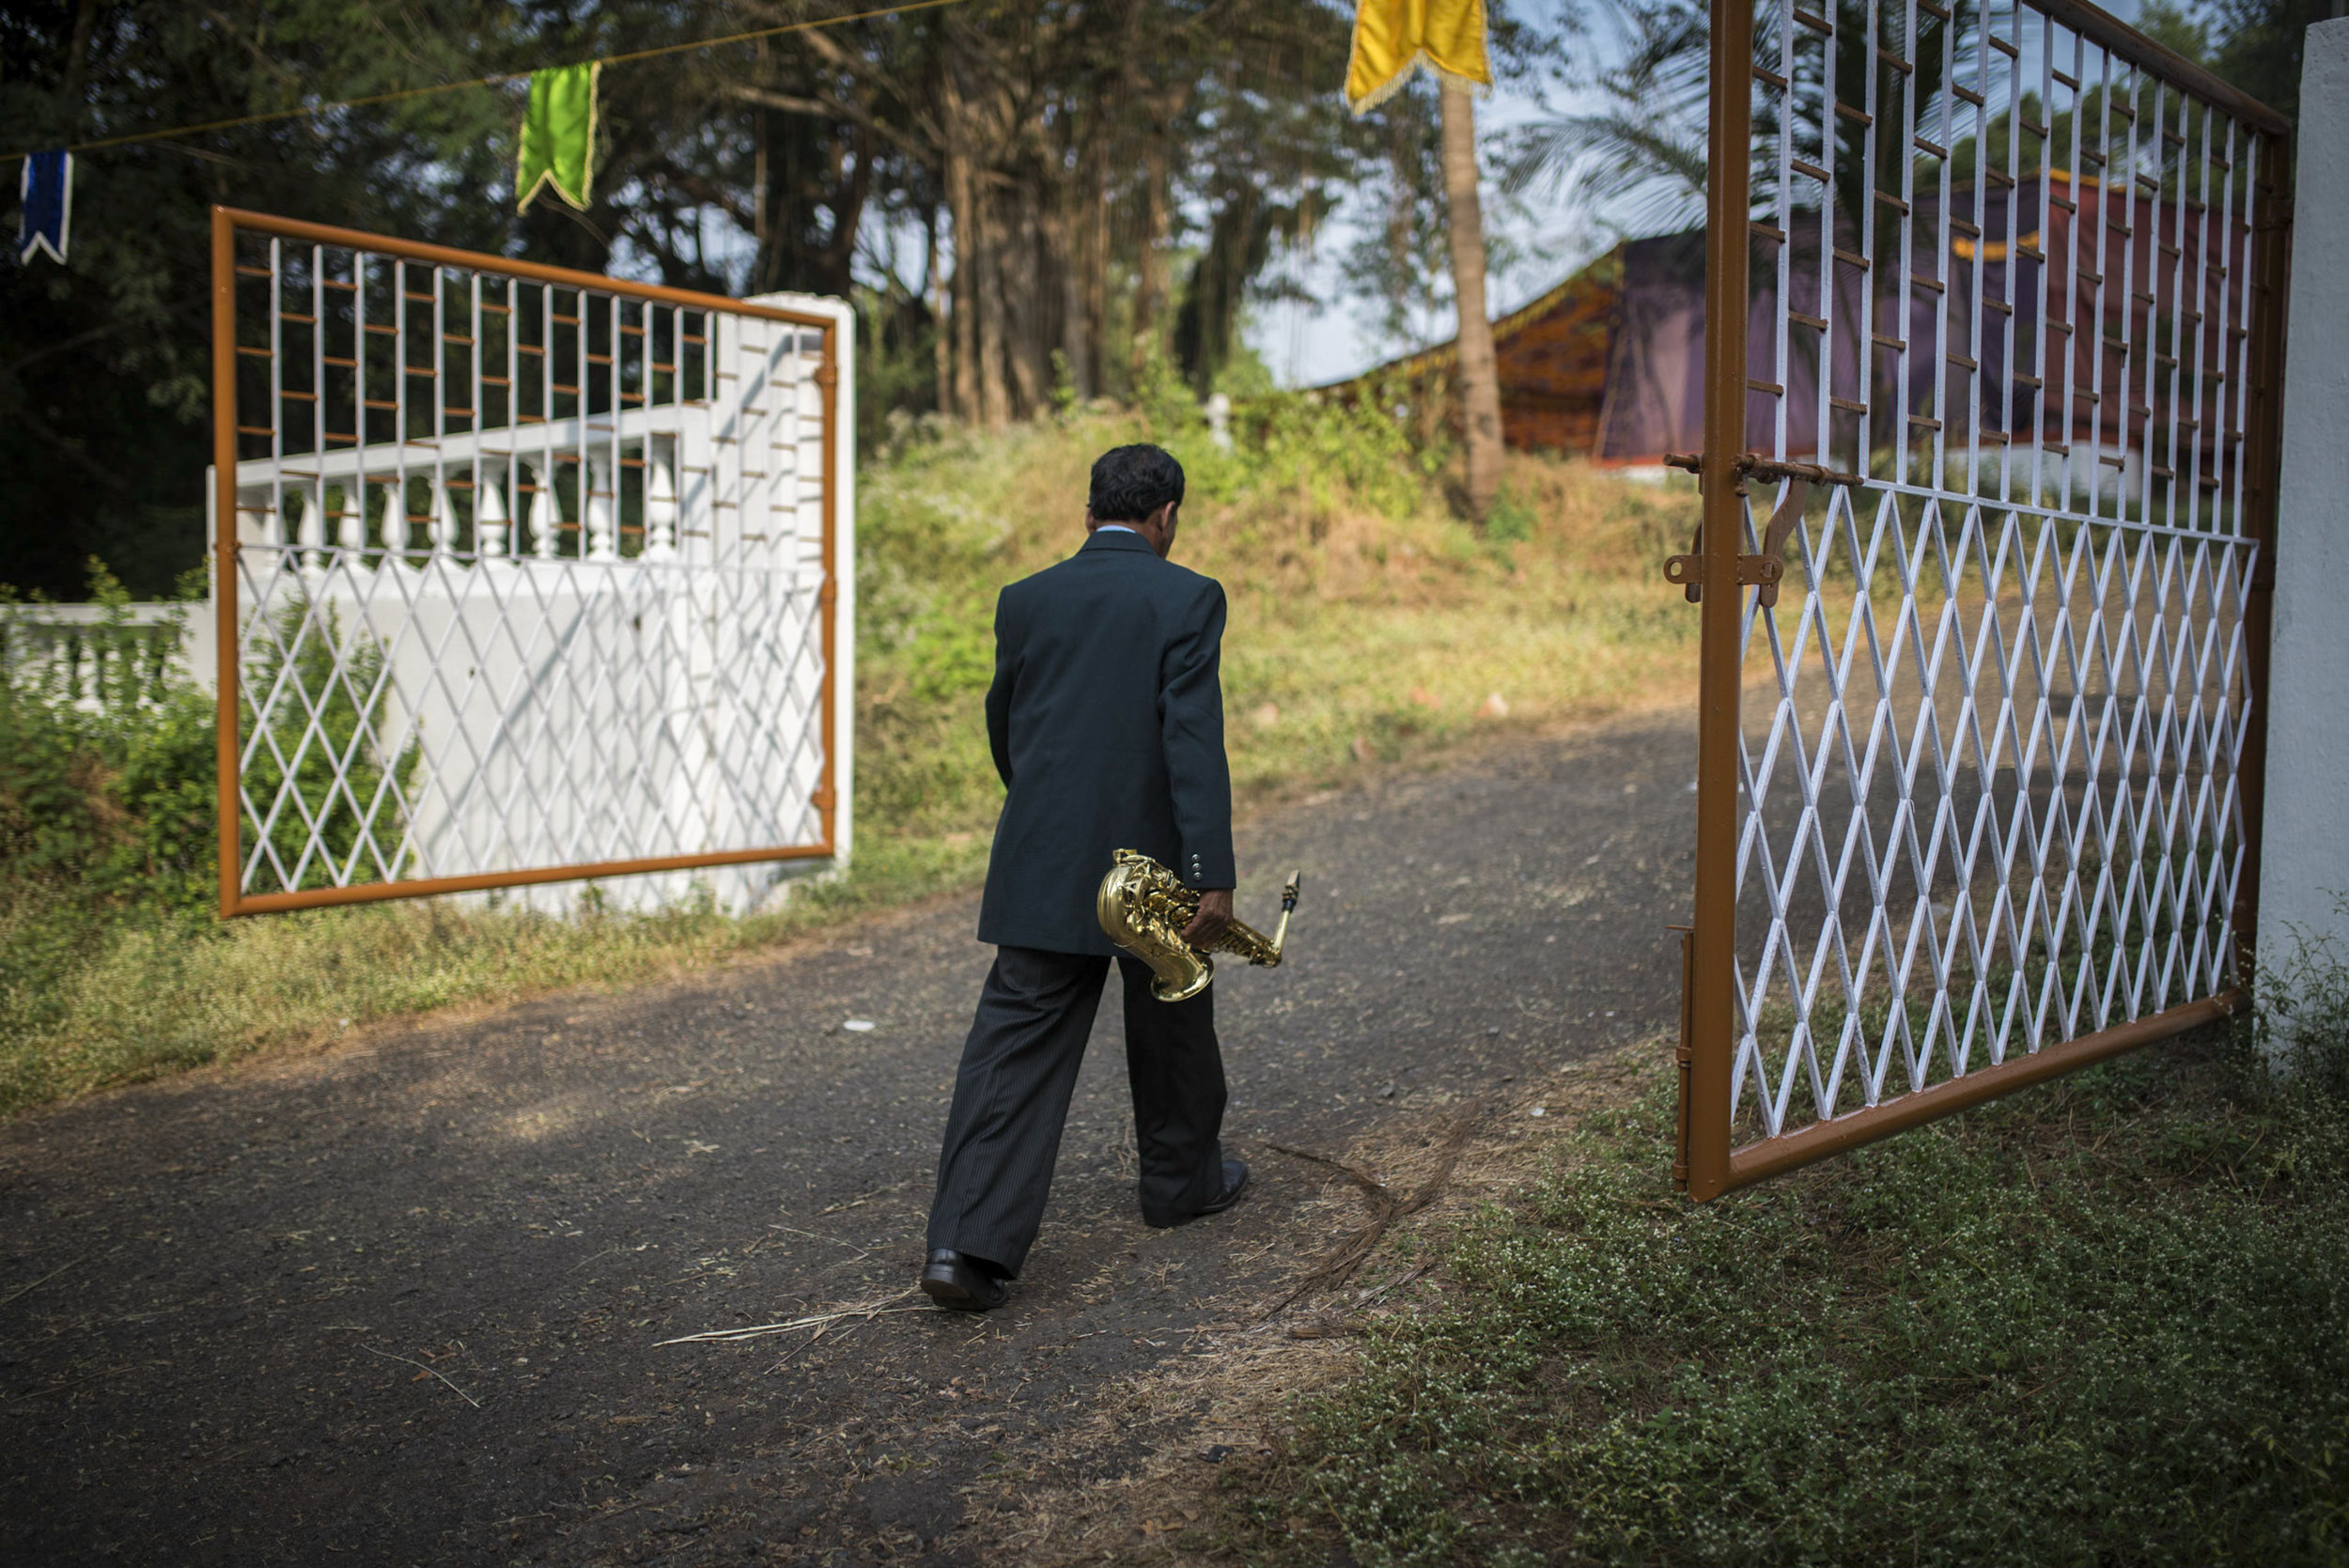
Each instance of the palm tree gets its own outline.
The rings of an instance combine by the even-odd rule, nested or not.
[[[1502,436],[1495,350],[1486,302],[1486,256],[1479,194],[1472,89],[1469,83],[1446,72],[1440,73],[1441,160],[1449,210],[1449,238],[1458,324],[1456,360],[1462,401],[1468,511],[1479,524],[1487,517],[1499,492],[1502,461]]]

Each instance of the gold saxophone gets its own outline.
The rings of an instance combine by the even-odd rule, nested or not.
[[[1269,938],[1235,919],[1210,949],[1194,948],[1180,936],[1197,912],[1201,896],[1152,858],[1130,849],[1119,849],[1097,893],[1097,916],[1102,929],[1114,944],[1143,960],[1157,975],[1152,993],[1161,1001],[1179,1001],[1206,990],[1215,976],[1208,952],[1229,952],[1258,967],[1279,966],[1289,920],[1299,897],[1301,875],[1294,872],[1283,889],[1281,917]]]

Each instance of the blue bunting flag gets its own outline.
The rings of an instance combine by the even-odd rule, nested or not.
[[[30,154],[24,161],[21,183],[22,215],[18,241],[21,262],[29,263],[37,252],[45,251],[54,262],[65,263],[68,249],[72,174],[72,153],[54,150]]]

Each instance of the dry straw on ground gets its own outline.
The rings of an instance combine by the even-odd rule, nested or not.
[[[1260,1301],[1219,1301],[1222,1320],[1203,1329],[1193,1351],[1101,1391],[1090,1419],[1064,1446],[1073,1455],[1139,1449],[1146,1455],[1125,1475],[1091,1480],[1045,1472],[973,1484],[964,1533],[990,1559],[1047,1568],[1115,1563],[1165,1565],[1234,1561],[1219,1478],[1226,1458],[1272,1452],[1288,1439],[1288,1413],[1297,1400],[1342,1381],[1355,1370],[1357,1338],[1377,1318],[1425,1310],[1444,1295],[1439,1238],[1485,1204],[1510,1203],[1546,1169],[1561,1141],[1591,1111],[1627,1104],[1669,1058],[1668,1046],[1647,1042],[1571,1064],[1500,1101],[1436,1106],[1421,1118],[1390,1123],[1377,1141],[1323,1155],[1331,1178],[1295,1224],[1340,1236],[1332,1247]],[[1356,1251],[1364,1227],[1377,1227],[1375,1242]]]

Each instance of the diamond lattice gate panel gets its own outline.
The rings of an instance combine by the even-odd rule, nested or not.
[[[846,853],[848,714],[841,695],[849,605],[836,567],[847,542],[848,318],[836,302],[740,303],[226,210],[215,212],[216,579],[220,652],[221,899],[225,914],[658,871],[605,891],[604,900],[646,902],[684,893],[683,877],[723,878],[738,903],[772,878],[757,862],[834,860]]]
[[[2282,265],[2281,119],[2077,0],[1945,8],[1932,0],[1846,0],[1820,8],[1721,0],[1714,7],[1706,426],[1700,548],[1667,567],[1703,614],[1697,907],[1685,1013],[1682,1175],[1701,1198],[2224,1014],[2239,1001],[2255,854]]]

